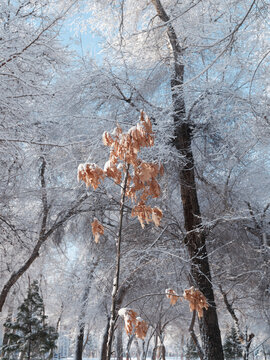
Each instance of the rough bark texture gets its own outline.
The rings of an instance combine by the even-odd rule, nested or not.
[[[191,261],[191,274],[193,283],[206,297],[210,306],[208,310],[204,312],[203,318],[200,322],[200,331],[202,339],[205,358],[209,360],[224,360],[223,351],[214,298],[207,252],[205,234],[201,227],[201,214],[198,200],[194,169],[194,159],[191,145],[192,141],[192,129],[191,124],[187,122],[183,90],[184,66],[182,63],[183,50],[180,45],[178,38],[167,14],[159,0],[152,0],[158,15],[163,22],[168,23],[167,28],[167,32],[171,47],[173,59],[172,62],[173,68],[171,82],[172,99],[174,108],[175,138],[174,145],[180,153],[183,159],[184,164],[179,169],[179,178],[186,233],[185,242]]]

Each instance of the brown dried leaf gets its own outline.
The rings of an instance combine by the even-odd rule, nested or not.
[[[144,223],[146,222],[147,224],[151,221],[152,209],[151,207],[146,205],[143,203],[139,203],[139,204],[135,206],[132,210],[131,214],[133,217],[137,216],[140,222],[143,229],[145,227]]]
[[[161,221],[163,215],[162,211],[158,207],[154,207],[152,210],[152,219],[156,227],[157,225],[157,228],[160,224],[160,220]]]
[[[149,193],[151,194],[152,198],[156,198],[159,197],[161,192],[160,187],[158,183],[155,179],[152,179],[150,183],[149,184]]]
[[[97,189],[102,179],[103,181],[105,176],[103,170],[93,163],[86,163],[84,164],[80,164],[78,168],[78,181],[83,180],[88,188],[90,185],[95,189]]]
[[[124,318],[125,326],[125,330],[127,334],[128,335],[132,335],[135,330],[135,329],[137,322],[136,317],[137,319],[137,313],[131,309],[127,308],[121,308],[118,312],[119,316],[123,317]]]
[[[102,137],[104,145],[107,146],[112,146],[112,145],[114,142],[113,138],[111,136],[108,132],[104,132]]]
[[[141,339],[144,340],[146,336],[148,330],[148,326],[147,322],[142,319],[143,318],[137,317],[136,320],[135,333],[136,337]]]
[[[203,308],[207,310],[209,306],[205,297],[199,290],[194,288],[194,287],[189,288],[191,289],[186,289],[184,292],[184,298],[189,301],[190,309],[190,311],[192,311],[196,310],[198,312],[198,316],[200,319],[203,315]]]
[[[170,300],[170,304],[172,305],[175,305],[179,297],[176,292],[172,289],[166,289],[165,293],[166,293],[167,298],[171,299]]]
[[[99,237],[104,234],[104,228],[102,224],[96,219],[91,223],[92,229],[92,234],[93,232],[95,242],[98,243],[99,241]]]
[[[105,172],[106,176],[113,178],[115,181],[115,183],[120,184],[121,182],[122,177],[122,173],[121,170],[117,169],[119,168],[109,160],[105,163],[104,170],[104,174]]]

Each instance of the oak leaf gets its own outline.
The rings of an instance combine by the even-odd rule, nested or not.
[[[121,308],[118,312],[119,316],[123,317],[124,318],[125,326],[125,330],[127,334],[127,335],[131,335],[134,333],[137,322],[136,317],[137,319],[137,314],[134,310],[127,308]]]
[[[108,132],[104,132],[102,137],[104,145],[106,146],[110,146],[112,145],[114,141],[110,134]]]
[[[190,310],[191,312],[195,310],[196,311],[198,312],[198,317],[201,318],[203,317],[203,309],[208,309],[209,305],[207,302],[206,297],[199,291],[201,290],[196,289],[192,286],[190,289],[186,289],[184,292],[184,298],[189,301]]]
[[[167,298],[171,299],[170,300],[170,303],[171,305],[175,305],[178,300],[179,297],[176,292],[172,289],[166,289],[165,293],[166,293]]]
[[[145,339],[148,329],[148,325],[146,321],[144,321],[141,317],[137,317],[136,319],[135,332],[136,337],[143,340]]]
[[[113,163],[109,160],[105,163],[104,170],[105,175],[114,179],[116,184],[120,184],[121,182],[122,177],[122,173],[120,169]]]
[[[102,224],[96,219],[91,223],[92,229],[92,234],[93,232],[95,242],[98,243],[99,241],[99,237],[104,234],[104,228]]]
[[[145,221],[148,225],[151,220],[152,213],[152,209],[151,207],[146,205],[143,203],[139,203],[139,204],[135,206],[132,210],[131,215],[133,217],[137,216],[140,222],[143,229],[145,226]]]
[[[152,219],[156,227],[157,225],[157,228],[160,224],[160,220],[161,221],[163,215],[162,211],[158,207],[154,207],[152,210]]]
[[[92,186],[95,190],[97,189],[102,179],[103,181],[105,176],[103,170],[95,164],[93,163],[86,163],[84,164],[80,164],[78,167],[78,181],[82,180],[83,181],[84,181],[87,187]]]

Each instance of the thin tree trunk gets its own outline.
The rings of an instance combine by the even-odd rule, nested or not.
[[[137,360],[140,360],[141,356],[141,351],[139,345],[138,340],[139,339],[135,338],[134,342],[136,349],[136,356]]]
[[[76,343],[75,360],[82,360],[83,348],[84,338],[84,334],[85,324],[84,322],[80,324],[79,329],[79,334],[77,336]]]
[[[155,339],[154,346],[152,354],[152,360],[156,360],[157,356],[157,348],[158,336],[156,332],[155,334]]]
[[[86,312],[88,301],[89,293],[91,288],[91,284],[90,283],[93,277],[93,273],[95,269],[99,262],[99,259],[98,259],[93,263],[88,275],[87,282],[86,286],[85,286],[83,295],[82,297],[81,306],[78,323],[78,333],[76,341],[75,360],[82,360],[82,358],[84,347],[84,340],[85,320]]]
[[[116,343],[116,354],[117,360],[123,360],[123,346],[122,331],[122,327],[118,326],[117,330]]]
[[[116,308],[115,306],[116,313],[119,308],[120,308],[123,301],[125,295],[130,286],[132,286],[132,282],[131,281],[126,284],[128,285],[122,285],[118,290],[116,302]],[[106,360],[107,348],[108,336],[110,325],[110,316],[108,319],[108,323],[106,329],[104,333],[103,338],[101,349],[101,360]]]
[[[130,336],[129,335],[128,343],[127,341],[126,354],[126,360],[131,360],[130,349],[134,338],[134,334]]]
[[[141,360],[146,360],[147,356],[147,351],[145,346],[145,342],[143,339],[142,344],[142,351]]]
[[[184,336],[182,333],[181,339],[181,343],[180,348],[181,346],[180,355],[180,359],[183,360],[184,360]]]
[[[200,323],[200,329],[205,355],[208,360],[224,360],[223,351],[216,309],[206,246],[206,237],[204,231],[200,230],[202,224],[195,179],[193,154],[191,145],[192,139],[192,131],[191,124],[187,123],[183,90],[184,66],[182,62],[183,50],[180,45],[177,36],[168,16],[159,0],[152,0],[158,15],[163,22],[167,23],[167,33],[171,45],[173,58],[173,74],[171,80],[171,88],[174,111],[175,133],[175,137],[174,144],[184,160],[184,164],[179,170],[180,187],[186,233],[185,242],[189,255],[191,263],[191,273],[194,285],[205,295],[210,306],[208,310],[204,311],[204,315]]]
[[[107,318],[107,323],[106,328],[104,332],[102,341],[101,352],[100,360],[106,360],[107,349],[108,335],[109,330],[110,326],[110,317]]]
[[[164,336],[162,332],[161,331],[159,335],[160,343],[160,344],[158,348],[159,350],[159,357],[157,357],[161,360],[166,360],[166,349],[164,343]]]
[[[204,354],[199,343],[196,335],[194,331],[194,327],[196,315],[196,310],[193,310],[193,313],[191,323],[189,328],[189,332],[194,343],[197,349],[198,355],[199,356],[201,360],[204,360]]]
[[[115,326],[115,322],[117,317],[116,311],[117,295],[119,287],[120,270],[121,254],[122,229],[124,207],[128,176],[129,166],[130,165],[126,164],[126,170],[122,188],[121,193],[120,213],[119,216],[119,225],[118,236],[116,240],[116,247],[117,251],[115,276],[113,280],[112,301],[110,316],[110,325],[108,335],[107,349],[106,356],[106,360],[110,360],[111,354],[112,344]]]

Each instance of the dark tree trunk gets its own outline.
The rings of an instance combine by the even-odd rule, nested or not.
[[[180,45],[177,36],[168,16],[159,0],[152,0],[158,15],[162,21],[168,23],[167,28],[167,33],[172,49],[173,61],[173,72],[171,80],[171,88],[174,111],[175,133],[174,145],[181,155],[183,159],[183,165],[179,167],[179,175],[181,195],[186,233],[185,242],[191,261],[191,274],[193,284],[205,295],[210,306],[200,321],[200,331],[202,339],[205,356],[207,360],[224,360],[223,351],[215,304],[210,271],[206,246],[206,239],[205,234],[202,228],[201,215],[198,199],[194,169],[194,159],[191,145],[192,141],[192,128],[186,117],[185,104],[183,90],[184,66],[182,63],[183,50]]]
[[[106,360],[107,354],[107,349],[108,335],[110,324],[110,317],[107,318],[107,323],[105,331],[103,337],[101,349],[101,355],[100,360]]]
[[[85,325],[83,321],[82,325],[81,323],[79,329],[79,334],[77,336],[76,345],[75,360],[82,360],[83,351],[84,337],[84,333]]]
[[[191,146],[192,132],[190,125],[185,122],[185,110],[183,96],[180,92],[177,98],[173,92],[175,110],[174,119],[176,126],[175,141],[175,145],[177,149],[183,157],[185,162],[183,166],[179,169],[180,186],[186,233],[185,242],[191,261],[191,272],[193,283],[206,297],[209,304],[209,309],[204,312],[204,316],[200,322],[200,329],[205,353],[207,360],[224,360],[220,333],[213,290],[211,282],[211,276],[206,245],[205,233],[201,227],[201,214],[199,206],[194,171],[194,160]],[[172,92],[178,85],[182,85],[181,81],[174,79],[172,81]],[[178,66],[182,79],[184,70],[183,66]]]
[[[157,350],[158,336],[156,331],[155,333],[155,339],[154,346],[152,354],[152,360],[156,360],[157,356]]]
[[[85,320],[86,312],[88,301],[89,294],[91,287],[91,279],[92,281],[94,271],[99,262],[99,258],[89,265],[90,269],[87,277],[87,281],[82,298],[81,302],[81,306],[78,323],[78,333],[76,341],[76,343],[75,360],[82,360],[82,358],[84,347],[84,340]]]

